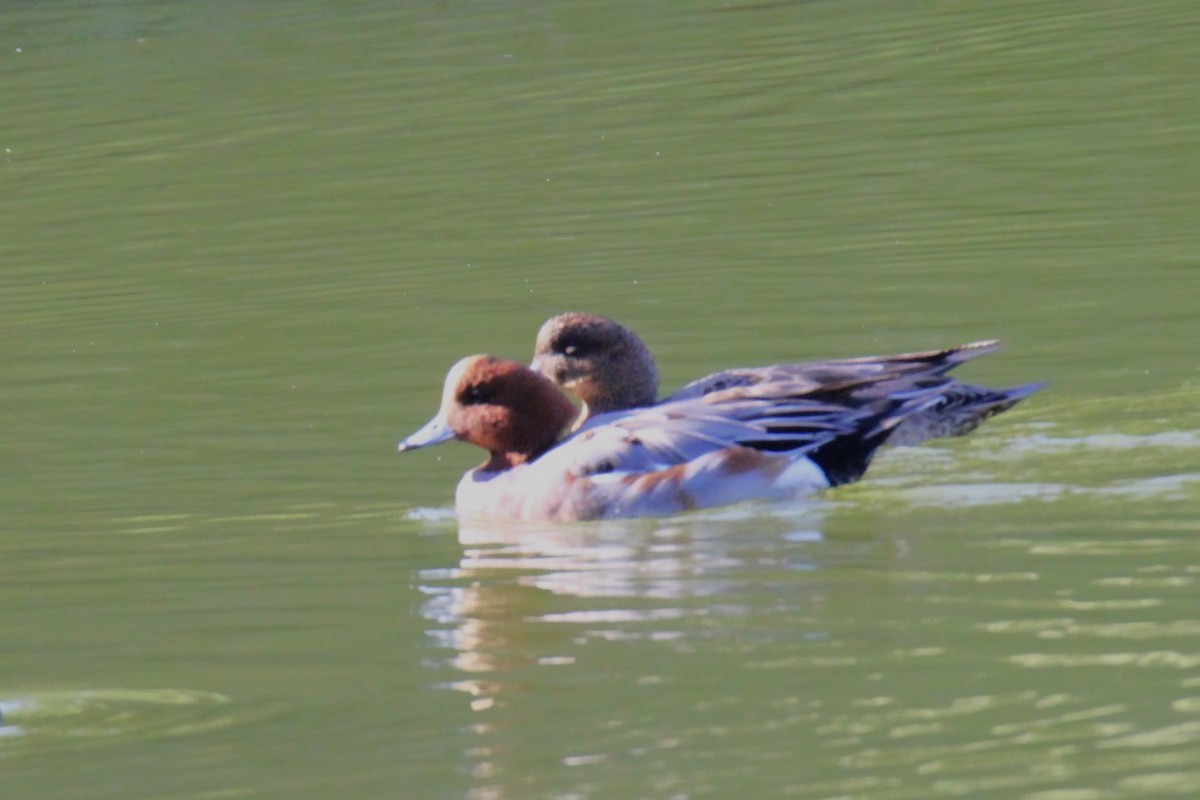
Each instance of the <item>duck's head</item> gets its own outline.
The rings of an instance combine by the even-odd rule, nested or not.
[[[550,381],[521,364],[485,355],[474,355],[460,360],[450,370],[445,381],[440,410],[428,423],[400,443],[399,450],[403,452],[455,439],[465,441],[487,450],[491,454],[488,469],[505,469],[536,458],[555,444],[576,416],[576,409],[569,399]]]
[[[532,367],[584,402],[586,415],[651,405],[657,400],[658,372],[650,351],[634,332],[608,318],[580,312],[568,312],[547,320],[538,332]]]

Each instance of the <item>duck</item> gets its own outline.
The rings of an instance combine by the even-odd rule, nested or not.
[[[538,330],[531,367],[555,382],[582,404],[573,427],[580,428],[594,415],[695,398],[733,388],[776,383],[815,388],[864,377],[924,373],[943,375],[965,362],[1000,348],[997,340],[977,341],[949,348],[887,355],[727,369],[692,381],[662,400],[658,400],[659,370],[649,349],[634,331],[609,318],[584,312],[566,312],[550,318]],[[934,406],[904,420],[889,434],[886,444],[893,446],[915,446],[935,438],[965,435],[990,418],[1044,387],[1046,383],[1032,383],[1003,390],[952,381]]]
[[[726,388],[650,405],[592,415],[584,425],[572,430],[579,410],[554,381],[523,364],[489,355],[472,355],[455,362],[445,378],[439,410],[424,426],[398,443],[402,453],[458,439],[486,450],[487,460],[461,477],[454,496],[459,517],[566,522],[665,515],[753,500],[780,500],[802,497],[862,478],[876,450],[897,427],[941,402],[956,383],[932,368],[916,368],[900,374],[884,371],[821,381],[768,381]]]

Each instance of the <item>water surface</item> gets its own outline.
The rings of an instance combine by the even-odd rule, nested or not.
[[[3,396],[0,772],[17,797],[690,797],[919,798],[954,796],[1072,800],[1193,795],[1200,791],[1200,557],[1200,386],[1195,349],[1197,130],[1192,6],[1179,2],[904,6],[879,2],[627,4],[196,3],[20,3],[0,13],[0,181]],[[721,367],[931,347],[1000,336],[1007,349],[964,369],[964,377],[1001,385],[1049,378],[1052,387],[965,439],[886,453],[863,481],[808,504],[740,507],[663,520],[573,526],[458,525],[449,509],[454,481],[480,457],[463,445],[398,457],[394,444],[432,414],[445,368],[471,351],[526,358],[542,319],[575,307],[611,315],[639,329],[659,357],[667,388]]]

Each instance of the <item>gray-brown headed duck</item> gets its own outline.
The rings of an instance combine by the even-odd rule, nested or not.
[[[584,404],[574,427],[582,427],[593,415],[653,405],[657,402],[658,370],[649,349],[635,332],[606,317],[580,312],[569,312],[547,319],[537,334],[532,368],[548,377]],[[998,348],[998,341],[988,340],[945,349],[866,357],[724,370],[693,381],[660,402],[697,398],[712,392],[779,382],[793,384],[793,389],[816,388],[864,377],[899,376],[923,373],[942,375],[960,364]],[[984,420],[1009,408],[1046,384],[1038,383],[1006,389],[995,389],[953,381],[936,405],[902,422],[888,437],[887,445],[912,446],[932,438],[962,435],[978,427]]]

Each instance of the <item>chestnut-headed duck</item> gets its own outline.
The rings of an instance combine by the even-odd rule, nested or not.
[[[781,382],[793,384],[795,389],[814,388],[861,378],[924,373],[941,376],[962,363],[999,348],[998,340],[981,341],[945,349],[844,359],[724,370],[693,381],[658,402],[658,369],[648,348],[637,334],[609,318],[581,312],[568,312],[548,319],[538,332],[532,366],[582,402],[583,408],[574,426],[581,427],[594,415],[699,397],[731,388]],[[911,446],[936,437],[964,435],[978,427],[984,420],[1007,409],[1046,384],[1038,383],[1006,389],[995,389],[952,381],[935,405],[902,421],[887,438],[888,445]]]
[[[438,414],[399,445],[402,452],[458,438],[487,450],[488,460],[462,477],[455,495],[459,514],[513,519],[570,521],[659,515],[756,499],[781,499],[802,496],[860,478],[876,449],[895,427],[941,401],[953,381],[930,370],[902,374],[863,375],[825,382],[769,381],[640,408],[593,416],[584,427],[560,440],[578,415],[576,407],[551,380],[518,363],[478,354],[458,361],[447,375]]]

